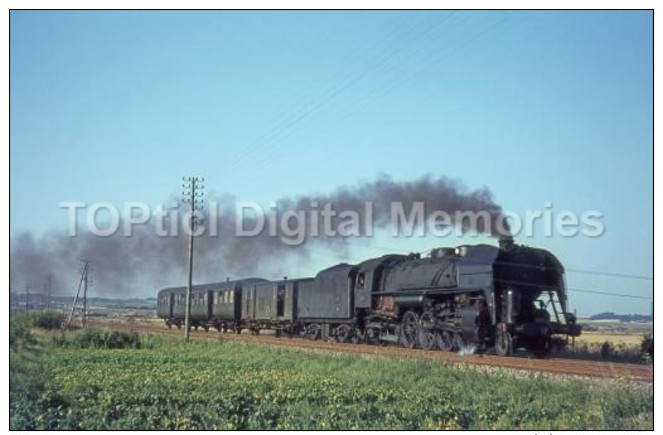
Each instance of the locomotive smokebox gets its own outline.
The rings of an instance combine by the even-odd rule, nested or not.
[[[500,249],[507,251],[508,251],[514,247],[515,245],[514,241],[512,236],[501,236],[499,240],[499,245]]]

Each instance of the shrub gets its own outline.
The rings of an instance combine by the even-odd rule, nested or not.
[[[614,353],[614,349],[611,343],[607,341],[606,341],[601,345],[600,352],[602,359],[606,360],[610,358],[610,356]]]
[[[53,337],[53,343],[58,346],[63,347],[91,348],[100,349],[137,349],[151,347],[149,340],[143,339],[137,332],[103,330],[94,329],[71,335],[61,335]]]
[[[35,340],[31,335],[29,326],[22,317],[17,317],[10,320],[10,348],[16,349],[25,343],[31,343]]]
[[[35,313],[31,315],[31,323],[33,327],[35,327],[49,330],[58,329],[61,327],[64,321],[65,317],[62,313],[47,312],[41,312]]]

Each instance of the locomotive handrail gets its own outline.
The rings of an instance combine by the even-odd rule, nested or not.
[[[397,291],[372,292],[371,295],[411,295],[415,292],[420,291],[422,295],[430,294],[447,293],[464,293],[476,291],[482,291],[485,289],[481,287],[473,288],[443,287],[429,286],[431,287],[413,287],[403,288]]]
[[[498,278],[493,278],[493,281],[502,283],[506,284],[519,285],[524,285],[530,287],[537,287],[545,289],[559,289],[559,286],[555,284],[543,285],[545,284],[537,284],[525,281],[509,280],[502,279]]]

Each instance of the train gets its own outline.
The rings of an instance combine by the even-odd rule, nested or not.
[[[353,264],[341,263],[320,271],[315,277],[275,280],[252,278],[216,282],[192,286],[189,324],[191,328],[240,333],[245,329],[256,335],[263,330],[272,330],[275,336],[304,337],[315,339],[331,339],[341,342],[380,344],[392,343],[407,347],[448,351],[472,348],[479,352],[488,352],[507,357],[521,348],[539,357],[549,355],[554,338],[568,339],[580,335],[581,329],[569,308],[562,263],[547,250],[518,245],[509,238],[500,240],[498,246],[483,244],[432,249],[427,256],[390,254]],[[185,320],[187,287],[170,287],[158,291],[157,314],[168,327],[183,327]]]

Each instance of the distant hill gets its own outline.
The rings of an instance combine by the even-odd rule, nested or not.
[[[157,300],[155,297],[141,298],[116,298],[94,297],[88,297],[88,305],[110,309],[155,309]],[[42,293],[31,293],[27,295],[27,302],[25,294],[10,292],[10,309],[15,309],[19,307],[26,307],[26,301],[29,309],[44,309],[47,305],[47,296]],[[52,308],[70,306],[74,300],[74,296],[69,296],[53,295],[50,300]],[[82,304],[82,295],[79,295],[79,304]]]
[[[606,312],[598,314],[589,317],[589,320],[610,320],[626,322],[652,322],[654,318],[650,315],[632,314],[617,314],[610,312]]]

